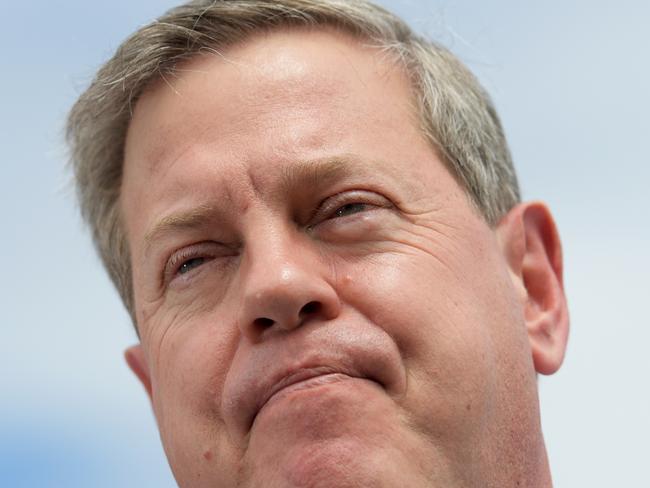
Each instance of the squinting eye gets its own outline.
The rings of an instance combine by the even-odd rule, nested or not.
[[[339,224],[344,226],[363,218],[366,214],[376,210],[392,208],[392,203],[387,198],[380,194],[372,191],[362,190],[350,190],[330,196],[320,203],[310,220],[314,224],[307,226],[310,230],[321,224],[326,225],[330,224],[336,228]]]
[[[186,261],[180,266],[177,272],[180,275],[184,274],[197,267],[203,264],[207,260],[202,257],[196,257],[198,258],[193,258]]]
[[[369,205],[365,203],[355,202],[357,203],[352,203],[344,205],[340,207],[334,212],[334,216],[338,218],[357,213],[362,212],[368,209]]]
[[[195,269],[207,264],[211,261],[221,257],[232,256],[233,252],[230,248],[219,243],[208,241],[193,245],[175,252],[168,260],[163,270],[163,283],[170,283],[176,277],[188,274]]]

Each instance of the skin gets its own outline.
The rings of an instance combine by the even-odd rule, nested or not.
[[[552,374],[562,363],[568,328],[559,239],[549,212],[540,202],[517,205],[494,229],[487,225],[419,129],[406,76],[386,56],[352,38],[327,30],[293,30],[259,35],[216,56],[201,56],[184,65],[176,77],[153,85],[137,103],[127,137],[121,207],[132,258],[137,323],[142,342],[126,351],[126,359],[149,393],[167,455],[180,487],[389,487],[552,486],[539,421],[536,373]]]

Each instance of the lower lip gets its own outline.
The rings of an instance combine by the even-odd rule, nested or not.
[[[313,390],[335,384],[352,380],[368,382],[378,386],[374,381],[367,379],[354,377],[340,373],[333,373],[316,376],[290,385],[275,393],[265,404],[257,414],[261,414],[263,410],[267,410],[271,405],[293,394],[298,394],[303,391],[308,390]]]

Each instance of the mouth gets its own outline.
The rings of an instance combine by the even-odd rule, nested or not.
[[[403,366],[399,350],[391,339],[378,334],[374,329],[352,333],[354,324],[339,332],[334,327],[311,330],[308,338],[298,335],[288,336],[280,340],[259,345],[257,349],[243,352],[235,357],[218,398],[223,418],[233,435],[246,443],[255,424],[261,424],[260,414],[271,422],[278,420],[286,406],[294,412],[313,412],[318,415],[320,405],[327,408],[327,402],[333,402],[345,409],[346,402],[366,402],[371,398],[367,395],[383,395],[398,402],[406,390],[406,372]],[[282,408],[278,412],[280,400]]]
[[[365,379],[382,386],[373,379],[367,378],[363,378],[335,370],[330,367],[315,367],[313,368],[307,368],[292,372],[273,385],[263,396],[250,421],[249,428],[252,428],[257,418],[264,409],[285,397],[297,392],[316,388],[352,379]]]

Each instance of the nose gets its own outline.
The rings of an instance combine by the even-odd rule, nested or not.
[[[340,299],[327,277],[329,267],[324,264],[320,255],[305,242],[299,243],[300,239],[277,238],[247,247],[245,255],[243,290],[243,309],[240,316],[240,325],[243,334],[253,342],[257,342],[272,334],[291,331],[310,321],[317,320],[330,320],[338,316],[340,309]]]

